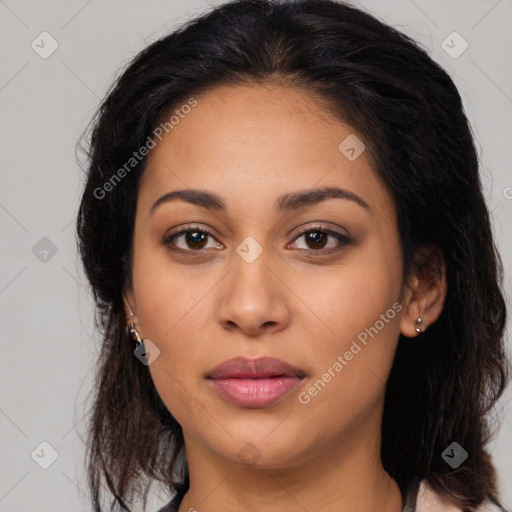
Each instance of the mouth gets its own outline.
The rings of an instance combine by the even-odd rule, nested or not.
[[[261,408],[269,406],[281,401],[298,387],[306,376],[305,372],[290,364],[274,358],[264,357],[256,359],[248,359],[240,357],[226,361],[215,368],[206,376],[214,391],[222,398],[231,403],[240,407],[251,408]]]

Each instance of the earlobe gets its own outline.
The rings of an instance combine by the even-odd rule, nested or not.
[[[442,253],[439,248],[431,246],[423,246],[416,254],[413,273],[408,280],[404,310],[401,320],[401,334],[410,338],[419,336],[438,319],[442,312],[447,292],[446,267]]]
[[[407,295],[408,296],[403,305],[403,311],[401,319],[400,333],[409,338],[415,337],[420,333],[416,330],[420,328],[422,332],[426,329],[427,325],[421,316],[421,314],[416,296],[413,289],[409,288]]]

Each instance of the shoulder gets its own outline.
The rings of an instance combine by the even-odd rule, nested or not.
[[[462,512],[462,509],[456,507],[439,494],[432,489],[424,479],[420,483],[418,491],[415,512]],[[509,512],[487,500],[477,510],[477,512]]]

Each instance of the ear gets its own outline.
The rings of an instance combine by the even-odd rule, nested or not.
[[[446,274],[446,267],[443,254],[440,248],[432,244],[428,244],[419,248],[416,252],[406,282],[403,300],[403,313],[401,319],[401,334],[407,337],[414,337],[420,334],[416,330],[417,326],[423,331],[438,319],[443,309],[447,291]],[[421,324],[416,324],[417,318],[421,318]]]

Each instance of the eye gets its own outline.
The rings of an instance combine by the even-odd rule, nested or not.
[[[212,233],[208,230],[202,227],[194,226],[188,226],[187,228],[166,236],[163,241],[164,244],[168,246],[173,250],[175,249],[189,252],[196,251],[200,251],[204,249],[208,249],[208,238],[215,239]],[[218,242],[213,244],[213,247],[223,247]],[[180,240],[182,245],[179,245]]]
[[[326,229],[322,226],[310,226],[301,231],[295,241],[303,238],[306,245],[306,247],[297,247],[311,254],[316,253],[320,253],[321,255],[330,254],[336,252],[352,242],[351,238],[346,235]],[[334,240],[334,244],[328,245],[329,239]]]
[[[302,230],[292,243],[286,246],[295,245],[297,240],[304,238],[307,247],[294,247],[309,254],[327,255],[339,251],[346,245],[352,243],[352,239],[349,236],[327,229],[323,226],[310,226]],[[211,248],[215,248],[219,249],[223,247],[215,238],[212,232],[203,227],[195,226],[187,226],[187,227],[164,237],[163,243],[172,250],[187,252],[199,252]],[[210,246],[208,248],[209,238],[213,239]],[[329,240],[334,241],[334,244],[328,245]]]

